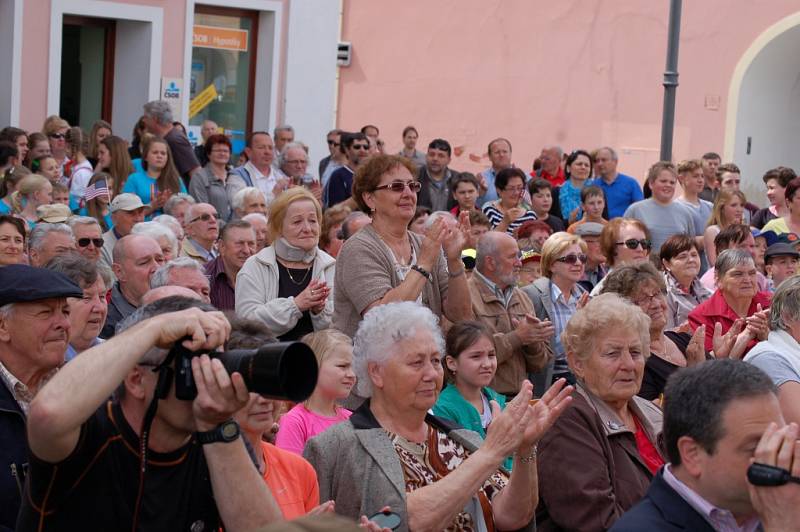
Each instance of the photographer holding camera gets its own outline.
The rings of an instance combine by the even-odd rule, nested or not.
[[[224,526],[227,531],[251,530],[283,518],[281,512],[249,456],[236,423],[230,418],[248,403],[249,393],[241,374],[229,374],[219,359],[201,355],[189,359],[198,394],[193,401],[177,399],[172,365],[161,367],[168,351],[178,342],[191,351],[208,351],[224,344],[231,328],[223,314],[196,300],[175,296],[159,300],[140,308],[120,327],[121,331],[107,342],[86,351],[65,366],[43,387],[29,408],[28,425],[30,467],[23,505],[17,525],[19,530],[83,530],[212,531]],[[107,400],[116,389],[114,400]]]

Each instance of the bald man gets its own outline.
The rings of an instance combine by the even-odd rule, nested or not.
[[[113,251],[113,263],[112,267],[117,280],[113,287],[105,326],[100,334],[100,338],[107,339],[113,337],[117,323],[133,313],[141,304],[142,297],[150,288],[150,279],[156,269],[164,263],[164,259],[161,248],[156,240],[148,236],[131,234],[123,237],[116,244]]]

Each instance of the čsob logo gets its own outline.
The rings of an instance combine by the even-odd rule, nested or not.
[[[180,98],[180,88],[177,87],[174,81],[169,83],[169,85],[164,91],[163,98]]]

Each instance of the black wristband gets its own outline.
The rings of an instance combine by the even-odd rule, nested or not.
[[[432,276],[430,272],[419,266],[415,264],[414,264],[410,266],[411,270],[415,271],[420,274],[424,276],[429,282],[432,282]]]

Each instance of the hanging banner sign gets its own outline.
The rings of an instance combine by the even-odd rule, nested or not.
[[[193,25],[193,47],[208,48],[241,52],[248,52],[248,30],[232,28],[198,25]]]
[[[215,85],[212,83],[201,92],[193,99],[190,101],[189,108],[189,120],[195,116],[217,98],[218,94]]]

